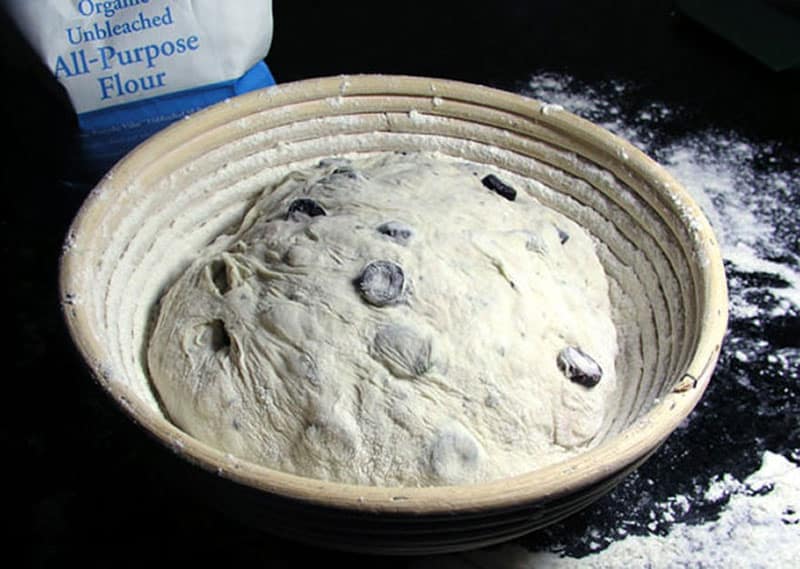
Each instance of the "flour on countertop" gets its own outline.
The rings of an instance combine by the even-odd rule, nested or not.
[[[704,210],[718,236],[726,266],[730,298],[730,326],[715,376],[696,410],[652,458],[596,504],[567,520],[498,548],[436,558],[430,566],[424,561],[418,567],[516,569],[622,567],[681,568],[754,567],[786,568],[795,566],[800,555],[800,434],[798,412],[800,369],[800,236],[800,155],[786,151],[779,143],[752,142],[736,133],[714,130],[686,133],[681,129],[681,110],[656,102],[640,104],[640,98],[628,96],[636,85],[612,81],[591,86],[564,75],[545,73],[532,77],[522,93],[578,114],[633,142],[663,165],[682,183]]]
[[[701,525],[676,524],[667,535],[632,536],[616,541],[600,552],[578,559],[560,556],[556,553],[546,552],[532,553],[518,545],[508,545],[477,552],[424,561],[412,567],[419,569],[563,569],[576,567],[588,569],[619,569],[642,568],[656,569],[725,568],[792,568],[800,556],[800,468],[781,455],[766,451],[761,468],[742,482],[732,478],[712,481],[706,490],[707,498],[712,501],[724,501],[725,505],[717,519]],[[686,498],[678,496],[675,501],[687,504]]]

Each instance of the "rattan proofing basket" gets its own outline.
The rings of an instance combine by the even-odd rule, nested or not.
[[[554,522],[590,504],[655,451],[697,404],[713,372],[727,323],[727,296],[721,256],[709,223],[687,193],[665,170],[624,140],[561,109],[522,96],[477,85],[420,77],[365,75],[306,80],[247,94],[200,112],[151,138],[122,160],[89,195],[67,235],[61,266],[62,307],[72,338],[97,381],[135,422],[181,457],[219,507],[273,533],[313,544],[348,550],[400,554],[457,551],[504,541]],[[150,318],[160,294],[207,241],[237,221],[257,193],[293,165],[343,153],[385,150],[433,150],[499,167],[538,180],[547,187],[537,198],[584,225],[597,240],[599,253],[612,285],[612,299],[618,308],[617,325],[631,333],[620,357],[623,409],[603,443],[576,458],[517,477],[474,485],[425,488],[368,487],[326,482],[283,473],[240,460],[192,438],[165,419],[150,389],[144,352]]]

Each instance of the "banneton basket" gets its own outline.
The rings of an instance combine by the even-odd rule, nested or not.
[[[233,514],[272,533],[326,547],[375,553],[408,554],[456,551],[502,542],[557,521],[589,505],[653,453],[698,403],[714,369],[727,323],[727,292],[720,252],[708,222],[684,189],[663,169],[629,143],[563,109],[508,92],[454,81],[404,76],[363,75],[322,78],[281,85],[235,98],[200,112],[149,139],[120,162],[87,197],[66,238],[60,277],[63,310],[71,335],[97,381],[135,422],[193,465],[205,494]],[[433,150],[536,179],[536,198],[583,225],[596,238],[598,253],[609,277],[616,324],[623,338],[618,363],[621,406],[599,446],[572,459],[519,476],[475,485],[435,487],[370,487],[327,482],[284,473],[241,460],[194,439],[166,420],[151,390],[144,356],[149,324],[160,295],[208,241],[238,221],[257,193],[291,169],[338,153]]]

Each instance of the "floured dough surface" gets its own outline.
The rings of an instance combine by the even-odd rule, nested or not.
[[[596,443],[615,407],[615,361],[617,347],[606,278],[589,235],[573,222],[536,202],[525,190],[525,179],[436,154],[385,154],[329,159],[291,174],[259,197],[240,225],[210,244],[163,296],[147,353],[151,379],[170,418],[193,436],[234,455],[284,471],[321,479],[384,486],[462,484],[518,474],[571,457]]]

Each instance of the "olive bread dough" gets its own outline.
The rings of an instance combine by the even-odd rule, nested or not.
[[[572,221],[536,201],[525,188],[531,181],[500,170],[433,153],[381,153],[347,158],[330,158],[293,172],[259,196],[239,224],[207,247],[162,297],[148,347],[148,365],[153,385],[169,418],[191,435],[235,456],[288,472],[321,479],[370,485],[415,486],[471,483],[519,474],[568,458],[597,443],[615,405],[617,343],[606,277],[589,234]]]

